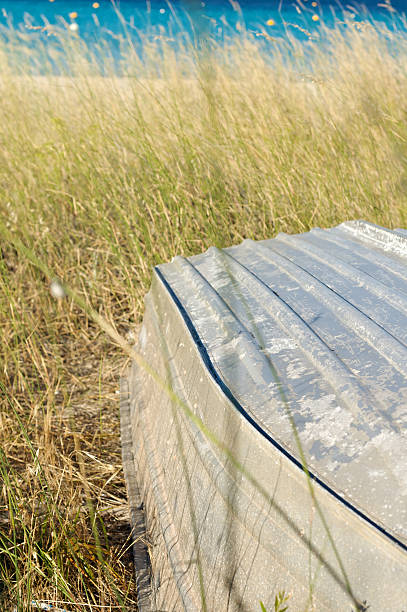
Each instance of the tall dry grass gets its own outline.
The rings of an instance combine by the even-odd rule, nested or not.
[[[346,219],[361,218],[390,227],[407,227],[407,44],[402,32],[378,34],[374,27],[326,30],[324,46],[316,39],[306,47],[268,40],[272,61],[264,56],[257,39],[246,34],[221,46],[213,44],[197,55],[186,44],[174,52],[171,41],[159,40],[146,44],[143,63],[128,44],[125,78],[99,75],[103,56],[92,62],[81,44],[69,43],[70,76],[33,76],[25,65],[24,39],[15,44],[19,69],[6,48],[0,50],[0,208],[1,214],[0,305],[1,343],[0,464],[2,480],[0,499],[0,608],[29,610],[31,601],[52,601],[69,610],[135,610],[126,497],[121,467],[117,388],[124,357],[88,316],[70,299],[55,301],[50,292],[50,277],[26,258],[19,244],[23,243],[58,277],[71,286],[121,333],[131,339],[141,318],[152,266],[177,254],[192,255],[212,245],[223,247],[248,238],[267,239],[279,232],[304,232],[314,226],[332,226]]]

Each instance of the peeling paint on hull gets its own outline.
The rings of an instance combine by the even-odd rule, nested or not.
[[[207,610],[259,610],[259,600],[272,609],[275,594],[282,590],[292,593],[289,610],[342,610],[355,608],[355,601],[368,602],[370,611],[407,609],[407,235],[402,231],[391,231],[363,222],[347,222],[335,228],[257,242],[248,241],[225,250],[214,249],[187,259],[179,257],[155,268],[138,349],[159,374],[245,468],[245,474],[176,406],[145,372],[133,365],[128,378],[129,399],[125,423],[130,423],[133,454],[126,467],[136,475],[143,494],[147,523],[155,541],[151,551],[154,581],[150,605],[152,610],[202,610],[202,585]],[[312,500],[293,425],[298,433],[316,496]],[[246,474],[254,475],[261,491]],[[330,543],[326,525],[337,549]]]

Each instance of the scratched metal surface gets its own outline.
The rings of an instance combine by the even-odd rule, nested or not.
[[[177,257],[172,262],[158,267],[181,301],[224,381],[255,420],[295,457],[301,459],[287,414],[287,407],[295,422],[310,469],[339,494],[407,544],[407,236],[362,222],[348,222],[328,230],[315,229],[302,235],[279,235],[274,239],[258,242],[244,241],[241,245],[223,250],[211,248],[205,253],[188,259]]]
[[[271,505],[252,482],[230,466],[223,455],[182,412],[177,415],[166,393],[135,363],[129,376],[130,401],[127,407],[133,445],[142,458],[132,469],[143,482],[147,522],[154,524],[157,554],[152,560],[157,610],[200,610],[200,580],[206,588],[208,609],[252,610],[259,598],[272,608],[275,593],[282,588],[291,591],[290,610],[323,610],[354,609],[355,598],[367,601],[372,611],[405,610],[407,575],[407,231],[391,231],[355,220],[333,228],[257,242],[248,241],[224,250],[213,249],[188,259],[180,257],[155,269],[138,346],[142,356],[225,446],[230,447],[241,464],[273,498]],[[300,439],[322,515],[317,514],[305,477],[293,423]],[[198,546],[201,553],[202,575],[199,579],[196,559]],[[328,524],[338,552],[326,541]],[[352,588],[346,586],[346,571]]]

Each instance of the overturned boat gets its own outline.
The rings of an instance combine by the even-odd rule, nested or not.
[[[155,268],[137,348],[148,368],[135,361],[122,384],[121,414],[123,458],[136,537],[135,546],[141,610],[240,610],[274,610],[276,594],[292,610],[358,610],[403,612],[407,605],[407,231],[392,231],[356,220],[327,230],[315,229],[303,235],[279,235],[274,239],[257,242],[247,240],[238,246],[224,249],[210,248],[206,253],[188,258],[179,257]],[[142,522],[146,520],[151,575],[143,557]]]

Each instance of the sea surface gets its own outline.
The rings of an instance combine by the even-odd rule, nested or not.
[[[90,47],[105,40],[114,57],[119,57],[120,39],[131,37],[139,47],[147,40],[165,39],[172,41],[181,31],[196,41],[209,38],[221,41],[227,37],[238,36],[243,31],[248,31],[258,38],[260,44],[272,39],[290,38],[306,42],[319,36],[325,26],[347,27],[345,22],[374,24],[379,30],[383,23],[389,28],[407,32],[407,24],[404,14],[407,10],[407,0],[367,0],[363,3],[346,1],[342,4],[337,0],[242,0],[238,3],[233,0],[174,0],[170,3],[164,0],[38,0],[0,0],[0,36],[7,42],[13,40],[13,49],[17,41],[10,33],[18,33],[28,46],[40,42],[44,45],[52,45],[57,32],[63,31],[83,41]]]

